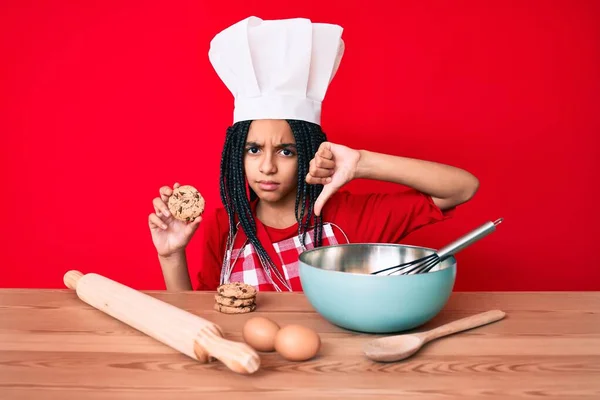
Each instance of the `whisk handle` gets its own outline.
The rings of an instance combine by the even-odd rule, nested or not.
[[[485,223],[479,227],[457,239],[455,241],[440,249],[437,253],[441,261],[490,234],[495,231],[497,225],[503,221],[503,217],[493,222],[490,221]]]

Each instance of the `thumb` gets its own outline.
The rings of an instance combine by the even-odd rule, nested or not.
[[[336,192],[337,188],[336,186],[329,184],[324,186],[322,191],[315,202],[315,206],[314,210],[316,216],[320,216],[323,208],[328,199]]]
[[[202,221],[202,217],[200,216],[198,216],[195,220],[190,223],[186,225],[186,231],[187,235],[192,235],[196,231],[199,226],[201,221]]]

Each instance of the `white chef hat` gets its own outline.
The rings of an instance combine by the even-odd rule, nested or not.
[[[344,44],[341,38],[343,27],[334,24],[312,23],[309,19],[298,18],[275,20],[265,20],[255,17],[249,17],[232,25],[216,35],[210,45],[209,58],[217,74],[234,96],[234,123],[243,120],[270,119],[296,119],[320,124],[321,116],[321,106],[329,85],[338,69],[344,50]]]

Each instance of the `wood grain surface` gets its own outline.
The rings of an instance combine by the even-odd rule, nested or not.
[[[381,336],[350,332],[332,325],[316,314],[302,293],[258,293],[256,312],[243,315],[224,315],[213,310],[213,292],[173,293],[152,290],[146,293],[215,322],[223,329],[227,338],[240,341],[243,323],[252,316],[267,316],[282,325],[297,323],[313,328],[321,335],[323,344],[319,357],[305,362],[288,362],[275,353],[260,353],[262,365],[259,371],[249,376],[235,374],[219,362],[202,365],[83,303],[70,290],[38,290],[0,289],[0,399],[175,399],[179,400],[194,399],[392,399],[600,399],[600,292],[472,293],[454,293],[444,310],[433,320],[415,331],[433,328],[456,319],[492,309],[504,310],[508,315],[501,321],[433,341],[407,360],[387,364],[370,361],[360,351],[365,341]]]

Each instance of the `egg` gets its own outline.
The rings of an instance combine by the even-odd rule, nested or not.
[[[246,322],[243,328],[242,334],[245,342],[257,351],[270,352],[275,350],[275,339],[276,335],[280,329],[279,325],[275,322],[265,317],[253,317]]]
[[[321,345],[321,341],[319,335],[311,329],[300,325],[292,324],[284,327],[279,330],[275,338],[275,349],[284,358],[291,361],[304,361],[313,358],[318,352]]]

